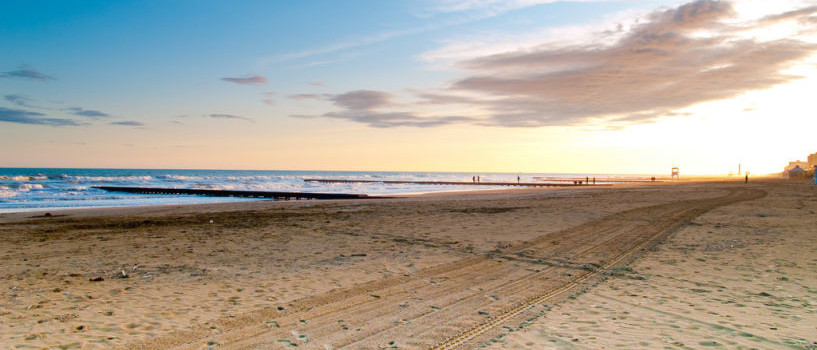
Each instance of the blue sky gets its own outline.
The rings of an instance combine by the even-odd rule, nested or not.
[[[764,114],[786,101],[746,96],[780,96],[779,88],[801,90],[813,83],[814,39],[815,2],[785,1],[772,8],[759,1],[720,2],[708,1],[560,1],[421,1],[78,1],[4,1],[0,6],[0,127],[1,147],[0,166],[42,166],[198,168],[618,172],[658,172],[678,162],[699,173],[727,172],[726,163],[756,162],[757,169],[770,170],[810,149],[806,143],[765,153],[765,158],[753,158],[761,150],[709,152],[705,149],[722,148],[722,141],[684,145],[668,144],[663,154],[625,144],[631,138],[685,130],[687,140],[702,123],[717,125],[748,121],[743,137],[762,138],[772,120]],[[650,57],[626,54],[635,50],[661,50],[663,54]],[[736,106],[713,120],[711,111],[732,104]],[[785,31],[776,38],[756,34],[771,29]],[[787,120],[806,121],[797,110]]]

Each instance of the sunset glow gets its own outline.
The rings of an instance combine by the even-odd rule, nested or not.
[[[427,1],[352,2],[317,1],[299,2],[65,2],[11,1],[0,4],[0,38],[4,48],[0,61],[0,167],[56,167],[452,171],[599,173],[665,173],[677,165],[687,174],[727,174],[741,169],[755,173],[780,172],[786,163],[817,151],[810,130],[817,129],[813,99],[817,86],[817,1],[604,1]]]

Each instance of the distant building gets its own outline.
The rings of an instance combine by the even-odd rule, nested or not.
[[[782,177],[785,178],[789,178],[789,171],[791,170],[799,167],[801,170],[805,169],[809,169],[813,168],[809,166],[808,162],[797,160],[798,161],[793,161],[788,163],[788,164],[784,169],[782,173]]]
[[[788,164],[784,169],[784,171],[788,171],[794,169],[795,167],[799,167],[802,169],[809,168],[809,163],[804,161],[796,160],[798,161],[793,161]]]
[[[796,167],[787,171],[788,177],[790,179],[800,179],[805,178],[806,174],[806,171],[802,168],[800,166],[796,166]]]

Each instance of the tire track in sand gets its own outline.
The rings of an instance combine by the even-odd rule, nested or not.
[[[563,231],[546,235],[532,241],[516,245],[493,255],[467,259],[420,271],[415,275],[395,277],[317,295],[287,304],[284,308],[270,307],[236,317],[215,321],[216,329],[199,326],[189,331],[176,332],[128,345],[130,349],[199,349],[213,345],[219,349],[258,349],[285,348],[295,345],[299,348],[316,349],[346,348],[355,349],[389,348],[442,349],[469,348],[494,335],[505,325],[519,324],[536,304],[557,300],[601,277],[604,271],[621,265],[697,216],[716,207],[764,196],[765,191],[742,189],[717,198],[682,201],[628,210]]]

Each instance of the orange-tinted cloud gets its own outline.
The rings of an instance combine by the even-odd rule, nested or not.
[[[305,94],[289,96],[294,99],[316,99],[334,102],[342,110],[314,116],[355,121],[375,127],[406,126],[426,127],[456,124],[521,127],[591,125],[612,128],[624,125],[654,122],[657,118],[684,116],[683,109],[699,103],[733,98],[750,91],[766,89],[802,78],[784,71],[817,53],[817,45],[794,37],[761,41],[744,35],[747,31],[761,29],[779,22],[812,23],[817,16],[817,6],[769,16],[749,22],[739,22],[730,2],[699,0],[674,8],[655,11],[627,30],[622,29],[601,33],[601,40],[558,46],[546,42],[528,49],[475,58],[458,63],[466,70],[466,76],[436,92],[413,92],[420,100],[415,106],[401,105],[402,112],[383,112],[394,107],[390,93],[371,90],[357,90],[339,94]],[[435,107],[463,106],[472,115],[476,109],[482,113],[477,116],[422,115],[413,111]]]
[[[701,0],[672,9],[654,12],[646,23],[637,26],[612,45],[592,44],[558,47],[543,47],[523,52],[513,52],[474,59],[463,63],[473,74],[451,85],[451,91],[491,95],[491,100],[473,100],[490,110],[489,124],[509,126],[575,125],[585,123],[591,118],[616,116],[632,123],[645,122],[696,103],[732,98],[748,91],[764,89],[800,78],[781,72],[793,64],[817,52],[817,45],[794,39],[785,39],[763,42],[739,37],[737,33],[748,28],[728,25],[724,20],[734,17],[731,6],[724,2]],[[801,19],[817,13],[817,7],[785,14],[785,19]],[[437,102],[445,102],[444,96],[436,96]],[[761,28],[766,21],[754,24]],[[709,35],[695,35],[704,31]]]

